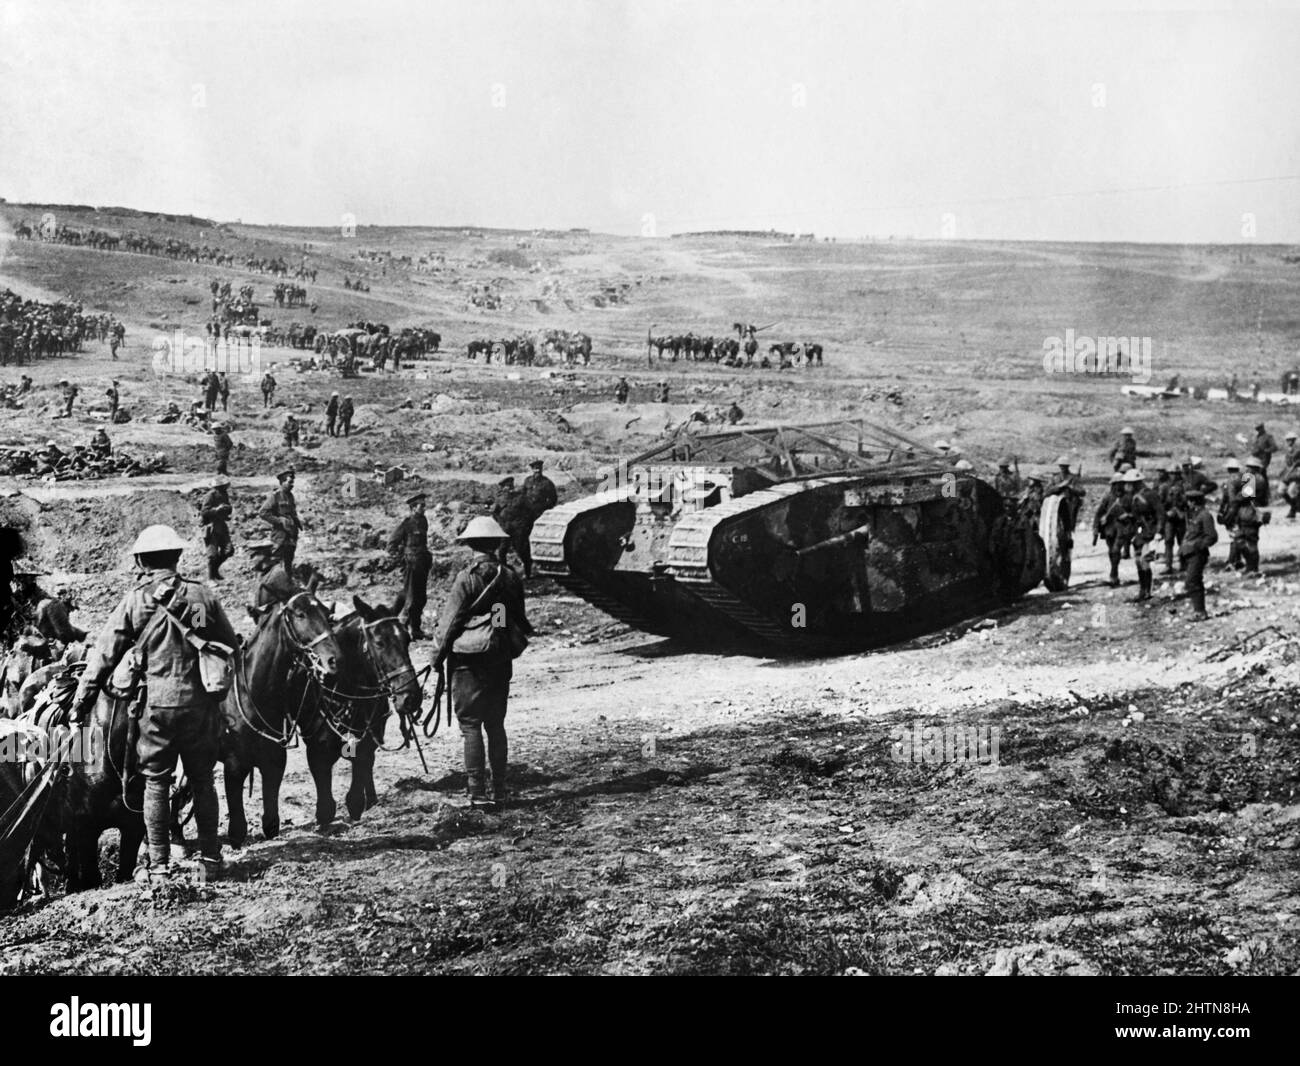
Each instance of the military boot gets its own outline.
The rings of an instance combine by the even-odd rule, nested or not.
[[[1173,542],[1168,542],[1165,547],[1164,564],[1162,574],[1171,574],[1174,572],[1173,553]]]
[[[1108,584],[1112,587],[1117,587],[1120,585],[1120,581],[1117,563],[1112,563],[1110,575]]]
[[[1139,572],[1139,590],[1138,594],[1135,598],[1135,602],[1139,602],[1151,599],[1151,587],[1153,576],[1149,570],[1144,572]]]

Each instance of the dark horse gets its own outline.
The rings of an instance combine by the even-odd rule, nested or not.
[[[242,794],[243,783],[254,768],[261,772],[263,780],[263,833],[269,839],[276,836],[280,827],[278,798],[294,724],[310,713],[322,687],[335,677],[344,658],[323,605],[309,592],[300,592],[285,603],[273,606],[236,662],[235,683],[221,705],[225,725],[221,748],[228,813],[228,840],[236,848],[245,842],[248,829]]]
[[[343,654],[338,684],[298,719],[307,751],[308,764],[317,789],[317,825],[323,829],[334,819],[337,809],[332,793],[332,769],[347,749],[352,758],[352,780],[346,799],[347,812],[354,821],[378,801],[372,773],[377,749],[382,746],[386,722],[391,712],[411,723],[419,716],[422,687],[409,655],[410,633],[396,617],[353,597],[354,611],[337,624],[335,632]]]

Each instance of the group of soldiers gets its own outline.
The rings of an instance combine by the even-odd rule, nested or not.
[[[504,531],[509,540],[501,549],[501,561],[505,563],[507,548],[512,546],[523,567],[525,579],[532,576],[532,558],[529,538],[537,517],[557,504],[557,491],[555,485],[543,472],[544,461],[537,459],[530,463],[531,473],[526,477],[522,486],[516,488],[514,476],[503,478],[497,488],[492,509],[492,516]]]
[[[350,436],[351,425],[355,410],[353,399],[349,396],[345,396],[340,400],[339,392],[333,391],[325,407],[326,429],[328,435],[334,437],[341,434],[345,437]]]
[[[80,303],[57,302],[53,303],[25,299],[5,288],[0,294],[0,366],[29,364],[40,358],[54,357],[81,351],[83,341],[89,339],[108,340],[114,357],[125,336],[125,327],[112,316],[104,314],[85,314]]]

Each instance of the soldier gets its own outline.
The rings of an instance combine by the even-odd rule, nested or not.
[[[1300,506],[1300,445],[1297,445],[1297,435],[1295,431],[1288,431],[1285,438],[1287,446],[1285,465],[1280,479],[1284,485],[1284,495],[1288,503],[1287,521],[1293,521]]]
[[[431,565],[431,555],[428,549],[428,521],[425,514],[426,494],[419,491],[406,499],[410,512],[395,529],[388,542],[387,548],[391,557],[401,553],[404,569],[403,588],[394,608],[408,628],[412,640],[423,640],[422,617],[427,600],[427,583]]]
[[[1181,549],[1181,555],[1186,563],[1186,591],[1193,604],[1193,620],[1200,621],[1207,619],[1203,578],[1204,569],[1208,562],[1210,549],[1219,539],[1214,520],[1204,506],[1205,494],[1198,488],[1189,488],[1185,494],[1189,509],[1186,534]]]
[[[273,374],[268,370],[264,375],[261,382],[261,390],[264,402],[264,408],[271,407],[277,384]]]
[[[228,431],[228,424],[222,423],[216,426],[214,430],[213,442],[216,458],[216,474],[223,476],[228,474],[228,461],[233,448],[233,443]]]
[[[46,595],[33,580],[32,589],[36,603],[33,619],[34,630],[45,643],[48,661],[58,661],[70,645],[82,643],[87,639],[87,632],[72,624],[69,613],[76,608],[70,589],[64,585],[57,587],[53,595]]]
[[[230,392],[230,385],[226,373],[222,372],[218,374],[218,394],[223,412],[228,411],[228,407]]]
[[[660,381],[657,385],[656,394],[655,398],[658,403],[669,403],[669,383],[666,381]]]
[[[726,414],[726,420],[729,425],[734,425],[744,419],[744,413],[736,401],[732,400]]]
[[[614,392],[616,402],[620,404],[627,404],[630,389],[626,377],[621,377],[615,387]]]
[[[1254,499],[1258,505],[1263,506],[1270,497],[1269,481],[1265,469],[1265,463],[1257,455],[1253,455],[1246,460],[1247,473],[1243,479],[1243,484],[1250,482],[1254,487]]]
[[[496,558],[509,536],[492,518],[484,516],[473,519],[457,539],[475,552],[468,566],[459,573],[439,617],[434,659],[435,669],[448,668],[452,702],[462,732],[469,804],[476,806],[494,806],[505,803],[508,744],[504,723],[513,668],[510,629],[528,636],[533,630],[527,619],[523,586],[515,572]],[[492,638],[474,643],[487,645],[484,651],[457,651],[455,646],[469,626],[482,633],[484,615]],[[487,738],[486,769],[483,733]]]
[[[287,571],[292,572],[299,534],[302,528],[293,491],[295,480],[295,471],[290,467],[276,474],[280,487],[269,493],[258,516],[272,526],[270,538],[276,557],[283,561]]]
[[[1185,497],[1185,488],[1180,470],[1161,467],[1166,476],[1158,487],[1165,518],[1162,534],[1165,544],[1163,573],[1170,574],[1174,573],[1174,553],[1180,547],[1185,534],[1187,509]],[[1183,570],[1184,562],[1179,554],[1178,569]]]
[[[344,396],[340,404],[338,413],[340,428],[344,437],[349,437],[352,419],[354,415],[355,411],[354,403],[350,396]]]
[[[1020,494],[1020,475],[1010,468],[1016,461],[1009,457],[998,461],[998,470],[997,475],[993,480],[993,486],[1002,498],[1004,505],[1007,501],[1016,499]]]
[[[1137,456],[1137,450],[1133,428],[1126,426],[1121,429],[1121,438],[1113,449],[1110,455],[1114,470],[1121,471],[1122,464],[1128,463],[1131,469],[1136,466]]]
[[[259,622],[273,604],[287,602],[295,595],[304,590],[276,552],[276,545],[270,541],[261,541],[249,545],[248,550],[253,559],[254,571],[260,575],[249,614]]]
[[[238,641],[217,597],[204,584],[179,576],[175,570],[186,544],[169,526],[153,525],[142,531],[131,550],[144,575],[119,603],[97,639],[80,680],[73,703],[75,720],[82,722],[94,706],[102,685],[134,645],[143,659],[146,705],[140,718],[137,748],[140,770],[146,780],[143,811],[148,847],[148,878],[167,876],[170,856],[170,788],[178,757],[193,793],[201,857],[210,876],[215,876],[221,865],[217,800],[212,776],[222,727],[218,699],[205,690],[200,676],[197,650],[187,638],[187,625],[202,640],[234,648]]]
[[[89,446],[93,457],[97,461],[101,461],[110,457],[112,453],[112,445],[109,436],[104,428],[100,427],[96,431]]]
[[[533,523],[533,518],[524,490],[514,488],[514,477],[507,477],[499,484],[493,508],[492,516],[504,531],[508,539],[500,545],[500,560],[505,564],[509,549],[513,547],[523,566],[525,578],[530,578],[532,565],[529,537]]]
[[[337,436],[336,427],[339,409],[339,393],[335,390],[331,395],[325,409],[327,435]]]
[[[202,384],[204,390],[203,405],[206,412],[210,415],[214,413],[220,389],[219,380],[215,372],[209,371],[205,377]]]
[[[1081,484],[1079,476],[1071,472],[1071,461],[1069,455],[1062,455],[1056,460],[1058,472],[1045,489],[1045,496],[1059,495],[1063,497],[1063,506],[1068,508],[1071,531],[1076,527],[1078,515],[1082,507],[1086,493]]]
[[[109,339],[111,359],[116,360],[118,350],[122,342],[122,338],[118,333],[114,332]]]
[[[1159,535],[1164,524],[1165,516],[1158,494],[1146,485],[1142,473],[1135,469],[1124,475],[1124,485],[1128,503],[1127,524],[1130,528],[1131,541],[1139,579],[1139,593],[1136,600],[1143,601],[1151,598],[1153,577],[1151,566],[1154,550],[1151,546]]]
[[[229,478],[221,474],[214,480],[212,488],[201,505],[201,517],[204,524],[204,541],[207,555],[209,581],[221,581],[220,567],[223,562],[234,554],[229,527],[232,510],[228,494]]]
[[[115,378],[105,393],[109,402],[109,418],[110,424],[116,424],[120,400],[120,396],[118,388],[118,382]]]
[[[1117,472],[1111,475],[1109,493],[1101,502],[1094,516],[1093,529],[1095,545],[1099,537],[1106,540],[1110,562],[1109,585],[1116,588],[1120,583],[1118,570],[1122,555],[1124,532],[1119,518],[1127,512],[1123,484],[1124,475]]]
[[[168,407],[159,420],[160,424],[170,424],[179,422],[182,417],[182,413],[178,405],[174,402],[169,402]]]
[[[1248,481],[1240,489],[1233,533],[1233,544],[1236,550],[1237,561],[1242,565],[1244,574],[1259,574],[1259,531],[1266,518],[1255,505],[1256,487]]]
[[[1194,488],[1199,489],[1206,498],[1218,488],[1217,483],[1208,478],[1203,469],[1203,461],[1201,457],[1192,455],[1184,458],[1182,474],[1185,490]]]
[[[1224,464],[1227,475],[1220,499],[1217,517],[1218,523],[1231,532],[1235,525],[1236,514],[1240,501],[1241,488],[1249,479],[1242,473],[1240,464],[1235,458],[1231,458]],[[1238,546],[1235,539],[1229,541],[1229,551],[1227,566],[1236,567],[1238,557]]]
[[[72,417],[73,405],[75,400],[79,392],[78,386],[72,384],[66,379],[61,379],[60,384],[62,388],[63,417],[68,418]]]
[[[553,482],[543,474],[544,460],[536,459],[529,464],[532,472],[524,481],[523,490],[534,522],[543,513],[556,505],[558,498],[557,490]]]
[[[24,395],[31,392],[33,388],[33,380],[30,376],[23,374],[20,379],[20,384],[18,390],[18,395]]]
[[[1270,497],[1267,472],[1272,456],[1278,451],[1275,439],[1265,430],[1265,424],[1261,422],[1255,426],[1256,435],[1252,445],[1252,456],[1258,460],[1262,485],[1257,483],[1256,487],[1255,500],[1259,506],[1268,506]]]
[[[297,447],[299,429],[298,424],[298,420],[291,415],[284,415],[284,447],[291,448]]]

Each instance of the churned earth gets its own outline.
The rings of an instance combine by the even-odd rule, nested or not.
[[[538,637],[517,664],[509,719],[515,803],[495,814],[461,808],[458,735],[442,733],[415,750],[381,753],[375,771],[381,802],[359,822],[315,831],[313,787],[300,749],[292,751],[283,794],[284,834],[229,852],[226,879],[32,899],[0,922],[0,973],[1144,973],[1292,974],[1300,970],[1300,733],[1295,712],[1300,531],[1274,506],[1259,579],[1211,568],[1210,622],[1193,625],[1176,575],[1157,581],[1155,601],[1139,606],[1132,562],[1118,591],[1105,585],[1106,556],[1081,526],[1072,585],[900,646],[828,659],[705,653],[631,631],[543,579],[528,586]],[[1156,335],[1156,376],[1221,385],[1233,371],[1272,384],[1293,356],[1298,273],[1269,251],[1052,245],[830,245],[378,230],[360,239],[370,248],[443,250],[446,274],[419,275],[393,267],[358,298],[322,272],[319,320],[333,328],[360,314],[441,329],[448,352],[387,377],[296,372],[277,350],[280,408],[264,412],[254,379],[236,379],[231,408],[236,543],[261,536],[256,511],[280,464],[294,463],[307,530],[299,554],[325,574],[324,598],[390,600],[399,582],[381,547],[414,483],[431,492],[431,616],[462,558],[452,539],[502,477],[543,456],[565,499],[594,489],[605,466],[649,446],[664,428],[739,400],[750,422],[868,416],[924,439],[955,438],[980,466],[1008,451],[1028,470],[1071,452],[1096,503],[1118,426],[1134,424],[1145,462],[1196,451],[1215,474],[1263,412],[1278,441],[1289,424],[1284,407],[1125,399],[1116,380],[1043,374],[1042,340],[1065,330]],[[118,448],[168,455],[172,473],[149,478],[55,484],[3,478],[0,520],[24,527],[35,558],[76,591],[81,625],[100,624],[128,581],[127,548],[143,523],[166,520],[198,542],[197,508],[212,466],[204,434],[155,420],[170,399],[188,407],[198,376],[153,371],[151,340],[177,325],[201,329],[207,278],[229,276],[264,289],[270,279],[191,264],[0,240],[0,285],[35,294],[81,293],[128,322],[127,346],[115,364],[104,347],[32,368],[37,394],[24,409],[0,411],[0,444],[86,441],[99,421],[83,402],[72,421],[50,419],[59,376],[79,379],[87,402],[116,375],[133,422],[109,430]],[[737,318],[827,344],[824,372],[738,374],[708,365],[646,366],[645,329],[724,333]],[[551,327],[586,329],[597,341],[592,368],[484,366],[463,358],[466,340]],[[347,249],[324,233],[233,228],[224,243],[251,248],[313,241],[313,256],[341,275]],[[356,434],[347,442],[323,437],[319,411],[334,388],[357,399]],[[218,590],[244,634],[253,577],[241,553]],[[498,278],[511,299],[495,314],[465,303],[465,288]],[[585,297],[611,278],[642,279],[625,304],[598,308]],[[303,446],[284,450],[278,432],[285,413],[307,405]],[[619,409],[608,394],[620,373],[632,380],[635,404]],[[652,382],[668,377],[674,403],[648,403]],[[521,240],[542,270],[510,267]],[[574,304],[536,305],[547,282]],[[197,549],[183,566],[203,573]]]

